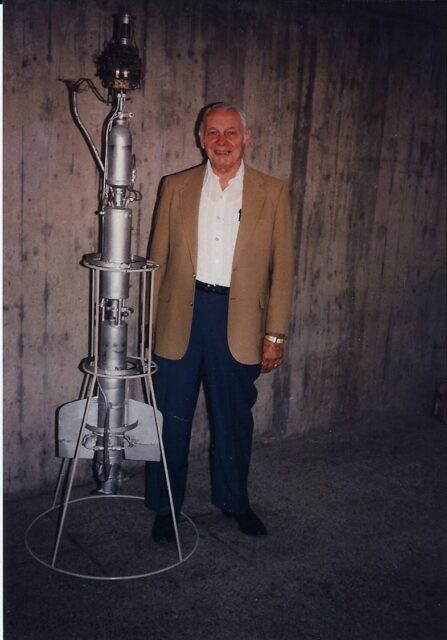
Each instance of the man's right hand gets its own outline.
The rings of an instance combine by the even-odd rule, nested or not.
[[[265,338],[264,337],[262,358],[261,373],[267,373],[273,370],[278,368],[283,362],[284,356],[284,343],[273,343]]]

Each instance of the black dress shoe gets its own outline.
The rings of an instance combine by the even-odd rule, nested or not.
[[[235,518],[238,525],[239,530],[245,534],[251,536],[260,536],[267,535],[267,531],[265,526],[258,516],[250,508],[241,514],[229,512],[224,510],[221,512],[226,516]]]
[[[175,539],[175,531],[171,514],[163,515],[157,513],[152,529],[151,535],[153,540],[158,543],[164,543],[173,542]]]

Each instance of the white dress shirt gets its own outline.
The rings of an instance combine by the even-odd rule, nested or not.
[[[241,216],[244,170],[243,160],[235,176],[230,180],[226,188],[222,190],[218,176],[214,173],[208,160],[201,195],[199,213],[198,236],[197,279],[207,283],[230,287],[233,257]]]

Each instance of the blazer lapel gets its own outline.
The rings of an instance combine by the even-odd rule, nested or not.
[[[260,219],[262,210],[266,197],[266,193],[263,187],[263,182],[249,166],[245,165],[245,169],[242,204],[242,214],[234,253],[233,260],[233,267],[236,267],[238,261],[245,251],[246,246],[249,242],[253,234],[259,219]]]
[[[186,178],[184,184],[179,193],[180,204],[180,208],[182,212],[182,222],[192,264],[195,272],[197,265],[198,220],[201,191],[203,183],[206,165],[203,165],[195,172]]]

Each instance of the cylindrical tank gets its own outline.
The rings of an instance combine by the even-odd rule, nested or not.
[[[132,214],[130,208],[116,207],[107,207],[104,214],[102,260],[112,263],[129,263],[131,256],[131,236]]]
[[[129,297],[130,281],[130,277],[129,273],[126,273],[114,271],[101,271],[100,284],[101,297],[111,300],[117,300],[119,299],[124,300]]]
[[[121,321],[119,325],[109,321],[101,322],[100,350],[99,361],[100,367],[109,371],[117,370],[121,370],[126,367],[127,351],[127,330],[128,326],[125,321]]]
[[[107,148],[108,155],[107,176],[107,183],[114,187],[131,187],[132,177],[132,139],[130,131],[128,127],[126,116],[116,118],[109,133]]]
[[[126,380],[114,378],[101,378],[100,385],[101,389],[98,395],[98,434],[96,443],[98,447],[104,447],[103,451],[97,453],[94,464],[96,477],[101,487],[102,492],[108,494],[117,493],[122,483],[122,470],[121,465],[123,458],[123,436],[126,430],[125,420],[126,410]]]
[[[107,406],[109,410],[108,417],[108,428],[111,435],[122,434],[126,431],[125,418],[126,387],[125,380],[108,378],[102,378],[100,383],[101,387],[101,391],[98,395],[98,427],[102,430],[106,418]]]
[[[111,207],[107,207],[104,214],[102,252],[101,254],[102,260],[114,264],[128,264],[131,259],[131,230],[132,218],[130,208]],[[117,271],[102,271],[101,276],[101,297],[111,300],[122,299],[126,299],[129,295],[129,274]]]

